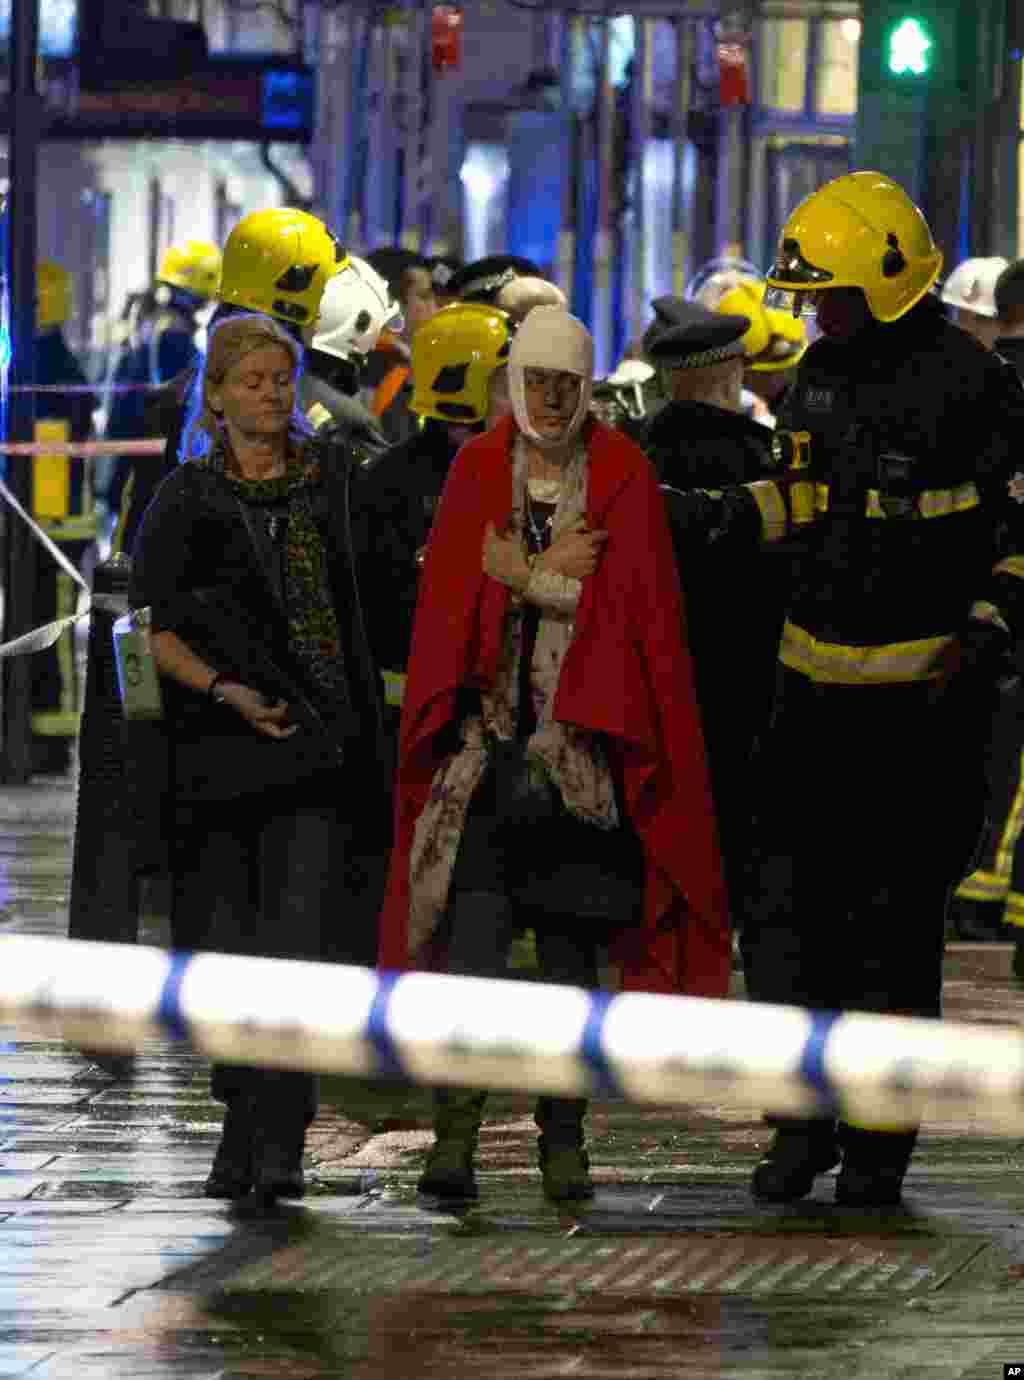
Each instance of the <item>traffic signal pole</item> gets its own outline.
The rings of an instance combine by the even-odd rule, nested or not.
[[[38,0],[13,0],[11,23],[10,100],[10,187],[3,269],[10,296],[10,316],[13,351],[10,371],[9,438],[15,441],[32,441],[34,428],[34,395],[22,390],[34,381],[35,298],[38,157],[42,112],[36,81],[38,49]],[[31,657],[17,656],[0,662],[2,677],[2,742],[0,746],[0,774],[5,783],[24,784],[31,776]],[[10,511],[5,514],[3,642],[18,636],[31,628],[37,554],[36,541],[24,523]],[[31,466],[23,459],[10,460],[7,483],[23,506],[31,510]]]

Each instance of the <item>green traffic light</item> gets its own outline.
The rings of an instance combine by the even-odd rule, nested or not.
[[[930,53],[934,45],[927,29],[919,19],[908,16],[900,21],[890,32],[888,43],[888,69],[895,75],[923,76],[931,69]]]

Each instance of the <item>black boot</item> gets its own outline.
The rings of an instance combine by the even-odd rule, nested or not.
[[[439,1088],[434,1090],[434,1144],[429,1152],[424,1172],[416,1185],[419,1193],[451,1200],[475,1200],[480,1196],[473,1167],[486,1093],[462,1089]]]
[[[305,1182],[302,1163],[305,1145],[305,1124],[294,1128],[278,1125],[271,1127],[264,1125],[258,1126],[254,1140],[254,1192],[269,1201],[279,1198],[301,1199],[305,1192]]]
[[[239,1097],[227,1102],[222,1135],[210,1173],[204,1185],[204,1196],[220,1199],[238,1199],[246,1196],[252,1188],[254,1179],[253,1148],[254,1127],[251,1102]]]
[[[897,1207],[902,1201],[902,1184],[917,1137],[917,1131],[901,1132],[869,1131],[839,1123],[839,1136],[843,1153],[843,1163],[836,1182],[835,1202],[838,1206],[858,1208]]]
[[[778,1203],[797,1202],[811,1193],[816,1175],[826,1172],[839,1162],[840,1154],[834,1122],[821,1120],[787,1121],[778,1124],[772,1143],[754,1171],[751,1184],[752,1195],[760,1201]]]
[[[588,1100],[542,1097],[538,1099],[534,1120],[541,1132],[538,1143],[544,1195],[553,1202],[580,1202],[593,1198],[595,1190],[589,1171],[589,1159],[584,1146],[583,1122],[588,1105]]]

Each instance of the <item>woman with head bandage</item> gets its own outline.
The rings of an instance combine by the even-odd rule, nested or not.
[[[511,343],[508,368],[512,415],[462,447],[449,476],[426,551],[403,706],[397,789],[397,833],[382,924],[381,965],[433,967],[488,979],[505,976],[509,942],[523,928],[535,932],[539,968],[546,979],[591,988],[598,985],[597,949],[606,945],[628,988],[722,996],[728,988],[730,957],[726,907],[671,539],[655,474],[641,450],[589,414],[594,345],[585,327],[561,307],[539,305],[529,312]],[[485,1093],[446,1088],[436,1092],[434,1145],[419,1185],[421,1192],[447,1199],[475,1198],[474,1158]],[[544,1191],[555,1202],[582,1200],[593,1194],[583,1136],[584,1100],[544,1097],[536,1105]]]

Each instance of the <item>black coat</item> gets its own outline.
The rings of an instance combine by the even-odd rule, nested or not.
[[[679,571],[686,601],[688,637],[727,869],[744,851],[742,829],[748,810],[747,768],[755,741],[768,726],[775,680],[775,666],[787,585],[788,560],[783,552],[759,550],[745,538],[733,539],[698,530],[688,519],[688,502],[679,496],[695,489],[719,490],[761,479],[770,471],[771,430],[739,414],[704,403],[669,402],[653,417],[646,450],[657,471],[666,497]]]
[[[193,464],[181,465],[164,481],[147,511],[135,545],[132,603],[151,606],[154,631],[173,630],[214,668],[271,696],[287,699],[302,731],[284,743],[262,739],[235,713],[168,679],[163,680],[167,722],[173,745],[175,794],[182,799],[229,798],[295,782],[341,763],[354,781],[368,769],[387,791],[389,764],[383,733],[379,684],[366,636],[362,604],[351,543],[350,504],[351,464],[345,452],[335,447],[324,455],[321,486],[313,503],[330,561],[330,580],[341,631],[351,710],[348,719],[335,722],[317,706],[317,694],[289,649],[287,620],[230,487],[222,479]]]
[[[429,418],[415,435],[364,465],[353,487],[355,537],[367,612],[369,636],[377,666],[392,671],[404,671],[408,660],[419,582],[418,554],[426,545],[436,509],[458,447],[451,441],[446,424]]]

